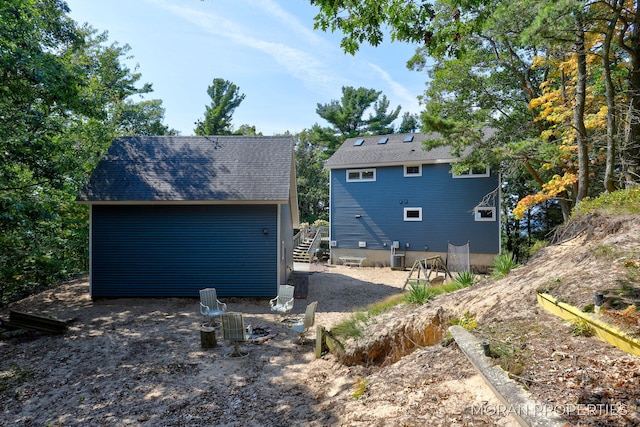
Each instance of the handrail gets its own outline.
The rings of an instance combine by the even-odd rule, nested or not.
[[[328,237],[329,233],[328,232],[328,228],[325,226],[319,226],[315,234],[311,244],[308,250],[309,259],[309,263],[313,262],[314,257],[318,246],[323,237]]]
[[[307,235],[308,229],[305,227],[306,228],[302,229],[294,236],[293,241],[293,246],[294,248],[299,246],[304,240],[306,235]]]

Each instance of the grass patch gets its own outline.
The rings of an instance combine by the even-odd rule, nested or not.
[[[626,214],[630,214],[635,215],[640,214],[640,185],[632,188],[624,190],[620,190],[609,193],[604,193],[594,199],[586,198],[581,201],[574,209],[571,216],[574,219],[591,214],[596,212],[615,215]]]
[[[365,325],[377,316],[390,310],[400,304],[406,302],[416,304],[425,304],[436,296],[456,291],[470,286],[475,283],[475,276],[469,272],[460,272],[454,281],[433,286],[415,283],[410,284],[410,289],[408,293],[395,295],[356,311],[352,315],[348,320],[343,321],[331,328],[331,332],[337,339],[353,339],[361,337],[363,334]]]
[[[376,303],[370,305],[365,309],[355,311],[349,319],[338,324],[331,328],[331,333],[337,338],[347,339],[350,338],[357,338],[362,337],[364,325],[372,318],[388,311],[405,301],[405,294],[397,294]]]
[[[468,310],[459,318],[450,320],[450,325],[457,325],[462,327],[465,329],[470,331],[477,328],[478,326],[477,320],[475,318]]]
[[[572,330],[571,334],[574,336],[590,337],[594,335],[594,331],[589,322],[584,319],[580,318],[574,318],[569,320]]]

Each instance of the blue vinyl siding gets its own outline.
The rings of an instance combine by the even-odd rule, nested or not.
[[[499,253],[499,221],[485,222],[475,221],[473,210],[485,195],[495,190],[498,185],[498,179],[495,175],[485,178],[452,179],[449,164],[423,165],[421,177],[404,177],[404,170],[402,166],[376,168],[376,182],[347,182],[344,168],[331,170],[331,238],[337,242],[338,247],[358,249],[359,242],[365,241],[368,249],[389,249],[392,241],[400,241],[402,251],[409,242],[410,250],[423,251],[426,245],[429,251],[446,252],[448,242],[458,245],[471,241],[471,251],[475,253]],[[422,221],[404,221],[404,208],[422,208]]]
[[[91,285],[92,297],[153,296],[198,296],[198,290],[205,287],[216,287],[219,296],[275,296],[278,281],[277,272],[277,205],[112,206],[94,205],[92,209],[92,221]]]

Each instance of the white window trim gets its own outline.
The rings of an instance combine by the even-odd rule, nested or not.
[[[420,207],[405,207],[404,210],[404,221],[422,221],[422,208]],[[416,211],[420,214],[417,218],[413,217],[408,217],[407,214],[410,211]]]
[[[494,207],[480,206],[476,206],[474,209],[474,220],[477,221],[485,221],[492,222],[496,221],[496,208]],[[482,217],[480,213],[480,211],[491,211],[491,217]]]
[[[456,174],[455,172],[452,174],[454,179],[461,178],[476,178],[489,177],[490,175],[490,171],[488,165],[484,173],[475,173],[471,170],[465,173],[460,174]]]
[[[350,169],[346,171],[346,182],[369,182],[376,181],[376,170],[374,167],[373,169],[369,168],[370,169]],[[365,173],[366,172],[373,172],[373,177],[371,178],[363,178],[363,173]],[[350,174],[355,173],[357,172],[359,176],[359,178],[350,178]]]
[[[404,173],[404,177],[421,177],[422,175],[422,165],[408,164],[409,165],[404,165],[403,169]],[[408,173],[406,169],[410,167],[418,167],[418,173]]]

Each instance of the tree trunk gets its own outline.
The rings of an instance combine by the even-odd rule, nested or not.
[[[630,55],[629,90],[630,90],[629,97],[630,101],[629,108],[629,114],[627,120],[627,133],[623,150],[623,161],[625,165],[624,169],[625,187],[630,187],[640,182],[640,17],[637,12],[640,5],[640,0],[636,0],[635,5],[635,13],[632,25],[632,34],[630,44],[630,49],[627,49]]]
[[[605,168],[604,187],[609,192],[616,190],[615,180],[614,178],[616,149],[615,144],[617,132],[616,126],[616,118],[617,114],[615,96],[615,89],[611,78],[610,59],[610,48],[614,32],[620,16],[620,10],[617,0],[613,3],[614,13],[609,23],[603,44],[602,60],[603,70],[603,77],[605,85],[605,94],[607,102],[607,129],[606,138],[607,154],[605,162]]]
[[[575,100],[573,115],[573,123],[576,133],[576,144],[578,148],[578,189],[576,197],[576,204],[588,195],[589,181],[589,165],[587,135],[586,128],[584,122],[584,115],[586,99],[587,69],[587,60],[586,56],[584,26],[581,18],[576,16],[576,35],[575,44],[577,59],[577,76]]]

